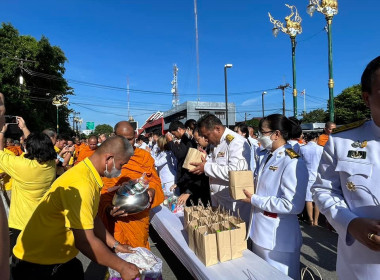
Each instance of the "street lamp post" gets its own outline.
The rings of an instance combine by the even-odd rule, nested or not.
[[[233,65],[231,64],[225,64],[224,68],[224,72],[225,88],[225,99],[226,115],[226,127],[228,128],[229,123],[228,122],[228,99],[227,82],[227,68],[232,68]]]
[[[332,39],[332,20],[334,16],[338,13],[338,4],[337,0],[322,1],[316,0],[309,0],[309,4],[307,8],[307,12],[311,17],[316,10],[324,15],[326,19],[327,24],[328,42],[328,58],[329,78],[328,82],[329,94],[329,117],[330,121],[335,122],[334,94],[334,85],[333,74],[333,70]]]
[[[294,116],[297,117],[297,98],[296,75],[296,59],[295,55],[296,45],[296,36],[302,33],[301,21],[302,21],[295,6],[290,6],[292,5],[284,4],[291,9],[291,14],[285,18],[285,28],[283,23],[278,20],[276,20],[272,17],[270,13],[268,13],[270,21],[274,26],[272,30],[274,36],[277,37],[280,30],[284,33],[290,36],[292,49],[292,63],[293,85],[293,106]],[[292,19],[293,15],[295,17]]]
[[[70,100],[66,97],[60,96],[62,95],[58,95],[53,98],[52,103],[55,107],[56,105],[57,113],[57,134],[59,134],[59,107],[63,105],[67,105],[69,101]]]
[[[264,104],[264,96],[267,92],[264,91],[262,94],[262,111],[263,119],[265,117]]]

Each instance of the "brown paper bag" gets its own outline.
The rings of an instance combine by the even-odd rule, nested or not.
[[[217,250],[216,234],[211,232],[213,231],[207,226],[199,226],[195,232],[195,243],[196,251],[195,253],[205,266],[208,266],[213,265],[218,263]]]
[[[252,194],[255,192],[253,178],[253,172],[249,170],[245,170],[247,171],[229,171],[229,184],[230,196],[235,200],[247,198],[246,197],[244,193],[243,190],[244,188]]]
[[[232,259],[231,248],[231,236],[229,230],[220,223],[219,223],[211,225],[212,229],[216,234],[217,242],[217,247],[218,258],[219,262],[222,262],[227,261]]]
[[[242,252],[247,249],[246,232],[246,226],[244,221],[243,221],[239,218],[232,216],[231,216],[229,221],[230,222],[222,224],[229,229],[231,241],[231,249],[232,259],[234,259],[242,257]]]
[[[194,210],[195,212],[195,210],[194,206],[189,206],[191,207],[185,207],[184,210],[184,220],[185,228],[186,226],[190,221],[190,215]]]
[[[189,148],[184,162],[182,167],[186,169],[191,170],[195,168],[196,167],[190,164],[191,163],[201,163],[202,161],[202,157],[204,154],[196,149],[194,148]]]
[[[188,244],[190,249],[194,252],[195,252],[195,231],[197,230],[198,226],[198,220],[193,220],[188,224],[186,229],[188,234]]]

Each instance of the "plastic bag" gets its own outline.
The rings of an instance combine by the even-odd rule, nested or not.
[[[151,251],[147,249],[142,247],[140,247],[131,249],[136,253],[117,253],[118,256],[127,262],[134,264],[142,271],[142,277],[139,279],[146,279],[144,280],[152,279],[156,279],[160,280],[162,272],[162,260],[154,255]],[[120,274],[116,271],[110,268],[109,269],[109,276],[110,274],[109,280],[116,280],[121,279]]]

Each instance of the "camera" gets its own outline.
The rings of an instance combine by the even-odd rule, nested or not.
[[[3,116],[5,117],[5,123],[10,124],[18,124],[17,119],[17,117],[16,116],[8,115]]]

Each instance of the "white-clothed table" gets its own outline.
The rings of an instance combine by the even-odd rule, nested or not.
[[[203,264],[188,246],[187,239],[187,233],[183,226],[183,215],[175,214],[171,213],[167,208],[159,206],[150,210],[151,216],[151,224],[160,236],[183,264],[196,279],[231,279],[278,280],[286,280],[290,278],[270,265],[262,259],[247,249],[243,253],[243,257],[211,266],[207,267]]]

